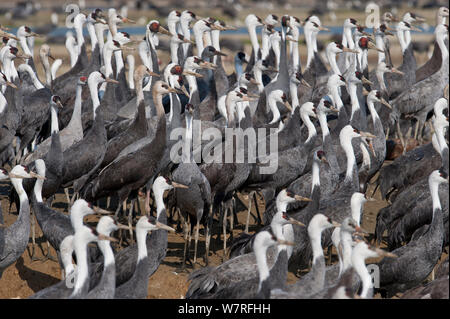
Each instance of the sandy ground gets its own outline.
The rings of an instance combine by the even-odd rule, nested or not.
[[[32,261],[30,257],[32,244],[31,237],[27,249],[21,257],[3,273],[3,276],[0,280],[0,298],[25,298],[42,289],[58,282],[61,278],[61,271],[58,263],[52,260],[42,261]],[[166,257],[149,281],[148,288],[148,299],[161,298],[176,299],[183,298],[188,287],[188,276],[195,268],[186,265],[186,270],[181,270],[181,263],[183,255],[184,241],[182,232],[168,234],[168,249]],[[376,215],[381,208],[387,206],[386,202],[381,199],[378,191],[374,197],[375,201],[366,203],[362,221],[362,227],[373,234],[376,222]],[[0,186],[1,205],[6,225],[10,225],[17,219],[17,211],[13,203],[11,210],[8,214],[9,202],[6,195],[10,185],[3,182]],[[212,239],[211,248],[212,252],[209,259],[211,266],[219,265],[224,259],[222,234],[219,241],[215,241],[216,235]],[[36,224],[36,257],[41,258],[48,247],[37,222]],[[238,215],[238,220],[233,232],[235,238],[244,230],[247,211],[243,209]],[[60,193],[56,197],[52,207],[67,214],[68,210],[64,194]],[[201,228],[200,235],[198,256],[204,256],[204,237],[203,228]],[[252,234],[260,228],[251,217],[249,230]],[[288,272],[288,284],[299,280],[293,272]],[[87,217],[84,222],[95,226],[98,217]],[[195,267],[197,269],[204,266],[203,258],[199,258]],[[259,209],[264,212],[264,204],[258,197]],[[333,252],[333,264],[337,260],[334,250]],[[215,235],[220,231],[219,227],[214,228]],[[247,199],[246,195],[239,195],[243,200]],[[373,188],[369,186],[368,195],[372,192]],[[52,255],[56,257],[56,252],[51,248]],[[139,203],[143,208],[143,202],[141,198]],[[441,261],[447,256],[444,252]],[[368,260],[369,264],[377,260]],[[191,257],[193,254],[193,240],[192,245]],[[254,206],[252,212],[256,214]],[[171,226],[177,227],[176,223]]]

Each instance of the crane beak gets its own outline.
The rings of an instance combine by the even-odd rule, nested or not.
[[[285,107],[290,111],[292,112],[292,108],[289,102],[286,100],[284,103]]]
[[[107,240],[113,242],[118,242],[118,239],[108,236],[101,234],[98,235],[98,240]]]
[[[238,30],[237,27],[231,26],[227,26],[226,25],[225,30]]]
[[[364,84],[373,85],[373,83],[367,79],[367,78],[363,76],[362,79],[362,81]]]
[[[54,61],[55,59],[49,52],[48,57]]]
[[[198,78],[203,78],[203,75],[202,75],[198,73],[185,70],[184,70],[182,74],[185,75],[189,75],[194,76]]]
[[[15,89],[19,89],[18,88],[16,85],[9,81],[6,81],[6,85],[11,87]]]
[[[341,227],[341,224],[337,222],[333,221],[332,222],[333,227]]]
[[[424,32],[422,30],[414,26],[411,26],[410,30],[411,28],[411,31],[422,32]]]
[[[388,31],[386,31],[383,33],[387,36],[394,36],[394,34]]]
[[[375,44],[371,42],[368,43],[368,48],[371,49],[375,50],[379,52],[384,53],[384,50],[382,50],[378,48],[377,48]]]
[[[218,66],[214,64],[209,62],[203,61],[205,62],[200,62],[199,66],[202,68],[207,69],[215,70],[217,67]]]
[[[57,104],[58,108],[63,109],[64,108],[62,103],[58,101],[56,104]]]
[[[0,224],[0,228],[5,228],[7,226],[1,223]]]
[[[16,57],[19,58],[26,59],[30,59],[31,57],[30,55],[23,53],[17,53]]]
[[[244,101],[250,102],[255,100],[254,99],[248,96],[243,96],[241,100]]]
[[[291,217],[287,220],[290,221],[288,222],[294,225],[303,226],[301,227],[306,227],[306,225],[299,221]]]
[[[176,232],[174,231],[176,230],[171,227],[167,225],[161,223],[157,221],[156,222],[156,227],[160,229],[166,230],[172,232]]]
[[[159,26],[159,30],[158,31],[163,34],[167,35],[172,36],[172,35],[168,30],[161,26]]]
[[[255,85],[260,85],[260,84],[256,79],[252,78],[250,81],[250,83],[254,84]]]
[[[325,27],[319,26],[319,31],[329,31],[331,30]]]
[[[120,229],[131,230],[135,230],[135,227],[132,227],[118,223],[117,222],[117,227]]]
[[[34,32],[30,32],[26,37],[43,37],[43,36],[38,34]]]
[[[391,105],[383,98],[382,99],[381,97],[380,102],[387,107],[392,110],[393,109]]]
[[[125,17],[123,19],[122,17],[122,22],[125,23],[135,24],[137,23],[133,20]]]
[[[147,70],[147,74],[150,76],[156,77],[160,77],[160,74],[158,74],[149,70]]]
[[[339,110],[334,107],[330,107],[330,111],[334,112],[335,113],[339,113]]]
[[[328,161],[325,156],[322,156],[321,161],[322,163],[329,164]]]
[[[227,56],[227,54],[223,53],[224,52],[218,51],[216,50],[214,54],[214,55]]]
[[[188,186],[180,183],[174,182],[172,180],[172,186],[175,188],[181,188],[185,189],[189,188]]]
[[[181,90],[183,93],[183,94],[189,98],[190,96],[187,90],[183,85],[181,88]]]
[[[306,201],[311,202],[312,200],[312,199],[298,195],[295,195],[294,198],[297,201]]]
[[[44,177],[34,172],[30,172],[29,174],[33,177],[41,180],[46,180],[46,177]]]
[[[277,244],[280,245],[294,246],[296,244],[294,243],[289,241],[277,239]]]
[[[105,82],[110,83],[118,84],[120,83],[116,80],[108,78],[107,79],[106,77]]]
[[[357,54],[359,52],[356,50],[345,47],[343,47],[342,51],[344,52],[355,53]]]
[[[378,248],[376,248],[375,251],[376,251],[378,255],[386,257],[395,258],[399,257],[397,255],[383,250]]]
[[[106,24],[104,25],[108,24],[103,18],[98,17],[95,19],[97,23]]]
[[[391,71],[392,73],[396,73],[402,75],[404,75],[404,72],[401,71],[393,67],[392,66]]]
[[[363,91],[362,92],[364,96],[368,96],[369,95],[369,91],[366,91],[368,90],[363,87]]]
[[[416,14],[416,19],[415,17],[416,21],[421,22],[426,22],[426,19],[422,17],[418,17]]]
[[[360,134],[362,137],[371,138],[376,138],[376,136],[368,132],[365,132],[361,131]]]
[[[3,34],[9,38],[13,39],[17,41],[20,41],[20,39],[13,35],[9,33],[7,33]]]
[[[265,71],[269,72],[273,72],[277,73],[280,72],[276,69],[272,67],[268,67]]]
[[[97,214],[105,215],[109,215],[113,214],[112,212],[105,210],[97,206],[93,206],[93,211]]]
[[[369,147],[372,152],[372,153],[374,156],[375,158],[376,156],[376,154],[374,149],[373,144],[371,140],[369,140],[369,144],[368,142]]]
[[[355,230],[358,234],[369,234],[369,232],[368,232],[364,229],[359,226],[357,226],[356,225]]]
[[[307,88],[311,88],[311,86],[306,80],[302,78],[300,81],[302,85],[306,86]]]

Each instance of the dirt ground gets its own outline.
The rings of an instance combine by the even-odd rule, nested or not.
[[[0,298],[26,298],[38,291],[59,281],[62,274],[58,263],[52,260],[40,261],[32,261],[30,257],[32,246],[31,237],[27,249],[21,257],[15,263],[5,270],[0,281]],[[189,284],[186,278],[195,269],[188,265],[185,270],[181,270],[181,264],[183,256],[184,240],[182,232],[169,233],[167,255],[149,281],[148,288],[148,298],[183,299]],[[379,191],[374,196],[375,201],[367,202],[365,206],[362,221],[362,227],[373,235],[376,222],[376,216],[379,210],[388,204],[380,198]],[[9,214],[9,203],[7,196],[10,185],[6,183],[0,183],[0,190],[1,205],[5,224],[9,226],[17,219],[17,211],[14,203]],[[219,240],[215,241],[216,235],[213,235],[209,260],[211,266],[219,265],[224,259],[222,235]],[[47,249],[47,245],[38,224],[36,222],[36,257],[42,258]],[[235,238],[244,231],[247,214],[247,210],[242,210],[237,214],[238,220],[234,228],[233,234]],[[53,204],[53,208],[68,214],[68,207],[64,193],[58,193]],[[198,258],[195,270],[205,265],[202,257],[204,253],[204,238],[203,227],[200,231]],[[249,232],[253,233],[260,228],[251,216],[250,221]],[[98,220],[96,216],[90,216],[84,219],[87,224],[95,225]],[[298,279],[294,273],[288,272],[288,283],[293,283]],[[258,202],[261,214],[264,210],[264,204],[259,197]],[[244,202],[248,200],[246,195],[239,195]],[[52,256],[56,256],[54,249],[50,247]],[[216,234],[221,230],[216,226],[214,230]],[[372,192],[373,188],[369,186],[368,195]],[[191,248],[191,257],[193,254],[193,240]],[[440,260],[446,259],[445,252]],[[142,197],[140,201],[141,209],[143,205]],[[256,214],[255,206],[251,211]],[[369,264],[377,260],[368,260]],[[176,227],[176,222],[171,226]],[[336,257],[334,250],[332,255]],[[333,258],[334,263],[337,258]]]

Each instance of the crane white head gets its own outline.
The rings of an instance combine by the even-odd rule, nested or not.
[[[151,20],[147,25],[147,29],[154,35],[158,33],[159,32],[166,35],[171,35],[171,34],[168,30],[161,26],[161,24],[156,20]]]
[[[277,16],[273,14],[269,14],[264,21],[265,24],[267,25],[276,26],[278,23],[278,16]]]
[[[43,180],[46,178],[32,171],[25,165],[17,165],[9,172],[9,177],[11,180],[18,179],[33,178],[37,178]]]
[[[412,23],[419,22],[425,22],[426,20],[426,19],[412,12],[406,12],[403,17],[403,22],[406,22],[410,24]]]
[[[255,28],[259,26],[263,26],[265,24],[260,17],[257,16],[253,14],[250,14],[246,17],[245,22],[245,23],[249,29],[250,27]]]
[[[281,103],[286,106],[287,109],[291,111],[292,111],[292,108],[287,98],[287,95],[281,90],[275,90],[269,93],[268,100],[269,100]]]
[[[317,110],[315,105],[311,102],[305,102],[300,108],[300,113],[301,115],[305,115],[310,117],[317,118]]]
[[[313,234],[311,233],[317,232],[321,232],[329,228],[334,227],[338,227],[342,226],[340,224],[336,222],[331,220],[332,219],[320,213],[318,213],[312,218],[308,226],[308,233]]]
[[[5,180],[9,178],[8,171],[7,173],[6,169],[2,168],[0,168],[0,180]]]
[[[430,175],[429,178],[429,182],[430,186],[432,184],[439,185],[443,183],[449,183],[449,176],[441,167],[441,169],[433,171]]]
[[[139,220],[136,225],[136,231],[144,231],[149,232],[157,230],[166,230],[172,232],[176,232],[173,228],[159,222],[152,216],[142,216]]]
[[[367,96],[367,101],[370,102],[377,102],[381,103],[390,109],[392,109],[392,107],[382,96],[380,91],[376,90],[371,90]]]
[[[187,10],[186,10],[181,13],[180,20],[183,20],[189,23],[189,22],[193,21],[197,21],[199,19],[196,15],[196,14],[191,11]]]
[[[391,66],[388,66],[385,61],[380,61],[382,62],[378,63],[376,71],[378,73],[396,73],[402,75],[404,75],[404,73],[395,68]]]
[[[130,229],[130,227],[121,224],[114,220],[112,217],[108,216],[102,216],[97,224],[96,229],[98,233],[106,236],[110,236],[111,233],[119,229]]]
[[[20,26],[18,29],[16,34],[18,38],[25,37],[39,37],[40,35],[32,31],[30,27],[26,26]]]

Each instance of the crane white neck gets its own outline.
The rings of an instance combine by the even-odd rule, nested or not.
[[[81,118],[82,94],[82,85],[78,83],[76,90],[76,97],[75,99],[73,112],[69,124],[66,126],[70,127],[76,124],[77,123],[81,125]]]
[[[326,115],[324,112],[320,111],[318,111],[318,118],[321,129],[323,140],[324,143],[326,136],[328,136],[330,133],[329,128],[327,122]]]
[[[336,53],[332,52],[331,50],[327,50],[326,54],[332,70],[334,74],[341,74],[341,73],[338,66],[337,67],[336,58]]]
[[[323,251],[321,243],[321,238],[322,230],[319,226],[314,224],[312,225],[310,224],[309,228],[308,226],[308,231],[310,239],[313,254],[313,258],[312,265],[316,264],[317,260],[320,258],[324,258]]]
[[[358,252],[353,252],[352,257],[352,264],[357,273],[360,277],[362,282],[362,287],[361,298],[367,298],[370,290],[373,288],[372,278],[369,273],[365,264],[365,257],[363,256]]]
[[[88,80],[88,84],[92,101],[93,105],[93,116],[95,121],[96,114],[96,110],[99,106],[100,105],[100,101],[98,95],[98,84],[97,80],[92,77],[89,77]]]
[[[258,291],[260,291],[263,282],[269,277],[270,273],[266,258],[267,247],[258,243],[254,248],[257,265],[259,276],[259,284]]]
[[[312,138],[317,135],[317,131],[314,124],[312,122],[310,118],[306,112],[302,112],[302,110],[300,110],[300,114],[301,118],[305,124],[308,130],[308,136],[305,142],[306,143],[308,143],[311,139]]]
[[[350,98],[351,98],[351,104],[352,108],[351,111],[351,115],[350,120],[352,120],[355,112],[360,109],[360,107],[357,94],[357,85],[354,83],[350,82],[348,86]]]
[[[11,182],[14,187],[16,191],[19,196],[21,204],[22,203],[27,202],[28,204],[28,198],[26,193],[23,187],[22,179],[12,178],[11,177]]]
[[[405,38],[405,34],[404,31],[400,30],[397,30],[397,36],[400,44],[402,51],[403,54],[407,48],[408,44]]]
[[[54,134],[59,132],[58,118],[57,111],[56,107],[52,106],[51,107],[51,134]]]
[[[351,137],[344,134],[340,137],[341,148],[342,147],[346,155],[347,159],[347,165],[345,181],[351,181],[353,177],[353,170],[355,163],[356,165],[356,160],[352,144],[352,137]]]
[[[138,249],[138,256],[137,263],[144,259],[148,257],[146,241],[147,234],[147,230],[140,227],[136,227],[136,238]]]

